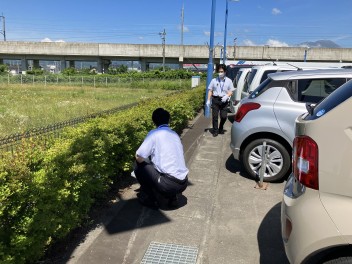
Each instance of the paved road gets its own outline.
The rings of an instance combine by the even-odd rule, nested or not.
[[[226,133],[215,138],[209,133],[210,119],[200,115],[195,121],[194,126],[186,131],[182,138],[185,148],[187,163],[190,170],[189,178],[190,184],[181,198],[181,207],[176,210],[153,210],[141,206],[136,199],[136,190],[139,184],[134,184],[119,195],[107,214],[103,217],[99,226],[90,232],[82,243],[66,254],[67,259],[62,263],[78,264],[113,263],[124,264],[145,263],[195,263],[199,264],[254,263],[278,263],[283,264],[288,263],[281,240],[280,221],[280,205],[284,183],[269,184],[267,190],[254,189],[256,183],[244,174],[239,163],[233,159],[229,146],[231,121],[225,124]],[[170,253],[172,260],[164,262],[162,260],[170,248],[177,253]],[[196,261],[184,262],[178,260],[183,257],[196,258]],[[153,257],[153,261],[146,261],[148,257]]]

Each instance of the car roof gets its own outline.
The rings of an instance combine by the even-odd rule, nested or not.
[[[240,68],[239,72],[240,71],[245,72],[246,71],[250,71],[253,69],[251,68],[247,67],[249,68]]]
[[[284,65],[279,65],[267,64],[265,65],[261,65],[253,66],[253,69],[265,69],[263,70],[271,69],[275,69],[273,70],[280,69],[295,69],[299,68],[291,65],[286,64]]]
[[[352,79],[352,69],[330,68],[332,69],[317,69],[319,70],[314,69],[296,70],[292,71],[280,72],[268,74],[268,78],[279,81],[280,80],[301,79],[314,78],[318,79],[319,78],[339,77],[344,78],[351,77]]]

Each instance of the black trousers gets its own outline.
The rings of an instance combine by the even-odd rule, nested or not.
[[[221,100],[221,97],[217,97],[213,96],[212,99],[212,107],[211,105],[212,111],[212,118],[213,132],[217,132],[220,130],[218,129],[222,130],[227,118],[227,107],[228,103],[227,102],[223,103]],[[220,125],[218,125],[219,114],[220,112]]]
[[[179,180],[171,176],[166,175],[159,172],[154,168],[153,164],[145,162],[139,163],[135,161],[135,166],[134,171],[137,179],[141,187],[141,191],[146,193],[151,199],[156,199],[154,192],[156,191],[166,198],[171,198],[178,194],[183,192],[187,187],[188,182],[188,178],[182,181]]]

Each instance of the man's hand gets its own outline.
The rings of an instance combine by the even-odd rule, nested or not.
[[[224,95],[221,100],[223,103],[227,102],[229,100],[229,96],[228,95]]]
[[[142,157],[136,154],[135,156],[136,160],[138,163],[141,163],[146,160]]]
[[[210,107],[211,104],[209,98],[206,103],[206,106],[209,107]]]

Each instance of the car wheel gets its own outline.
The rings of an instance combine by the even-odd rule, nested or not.
[[[265,152],[266,162],[263,180],[267,182],[271,182],[279,180],[286,176],[291,165],[291,156],[283,145],[276,141],[271,139],[257,139],[247,145],[243,151],[242,158],[242,163],[247,173],[248,173],[254,178],[258,180],[260,176],[260,171],[262,166],[263,156],[263,151],[264,141],[266,145]]]

